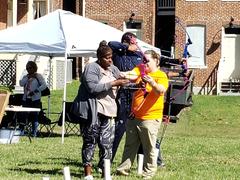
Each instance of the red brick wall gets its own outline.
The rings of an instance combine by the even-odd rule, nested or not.
[[[224,2],[220,0],[211,0],[204,2],[188,2],[184,0],[176,0],[176,14],[186,26],[195,24],[206,25],[206,53],[211,46],[213,38],[215,42],[221,42],[221,30],[222,26],[228,24],[232,15],[235,19],[234,24],[240,24],[240,14],[238,13],[240,8],[240,2]],[[217,50],[211,54],[206,56],[206,60],[207,68],[205,69],[201,69],[195,70],[195,82],[194,86],[202,86],[210,74],[214,67],[220,59],[221,53],[220,45]],[[180,37],[182,43],[184,43],[185,37],[183,37],[184,33],[176,26],[177,30],[176,32],[179,40]],[[177,44],[176,50],[182,52],[182,46]]]
[[[18,3],[18,14],[17,12],[18,20],[18,24],[26,23],[27,22],[27,18],[28,4],[22,4]],[[62,0],[54,0],[53,3],[53,11],[57,9],[62,9]]]
[[[64,0],[53,0],[53,11],[58,9],[62,9],[62,3],[63,5],[62,1]]]
[[[7,26],[7,1],[5,0],[0,0],[0,30],[5,29]]]
[[[154,44],[155,20],[156,13],[155,0],[104,0],[85,0],[86,5],[85,10],[86,17],[88,17],[99,21],[106,22],[111,26],[121,30],[123,29],[123,22],[128,20],[133,11],[135,14],[134,20],[142,22],[142,39],[150,44]],[[206,26],[206,46],[205,53],[211,47],[212,41],[215,35],[214,42],[221,42],[221,32],[219,32],[222,26],[226,24],[230,21],[230,17],[233,16],[235,20],[234,23],[239,25],[240,21],[240,14],[238,13],[240,8],[240,2],[226,2],[219,0],[209,0],[205,2],[191,2],[184,0],[176,0],[176,14],[181,20],[185,26],[190,25],[197,24]],[[195,69],[195,82],[194,86],[202,86],[219,60],[221,54],[220,45],[218,49],[209,55],[206,55],[206,59],[207,69]],[[0,29],[6,28],[7,16],[7,0],[0,0]],[[185,42],[184,32],[176,25],[177,42],[176,45],[176,52],[183,52],[183,47],[181,44]],[[24,5],[18,5],[18,23],[22,23],[26,21],[27,15],[26,17],[27,9]],[[53,0],[53,10],[60,9],[62,8],[62,0]],[[82,0],[76,0],[77,5],[76,10],[77,13],[82,14],[81,10]]]
[[[7,23],[8,5],[7,0],[0,0],[0,29],[3,29],[7,28]],[[18,1],[17,10],[18,8],[17,17],[18,17],[17,22],[19,24],[25,23],[27,20],[27,4],[20,4]]]
[[[128,20],[132,12],[136,13],[134,19],[138,21],[142,22],[142,39],[147,42],[151,44],[154,42],[154,37],[152,32],[156,31],[155,30],[155,1],[151,0],[140,0],[142,1],[136,0],[120,0],[122,1],[116,0],[86,0],[86,5],[85,9],[86,17],[103,22],[107,22],[108,24],[109,25],[121,30],[123,30],[123,22]]]
[[[17,22],[18,24],[22,24],[27,22],[27,16],[28,6],[27,2],[26,4],[20,4],[18,0],[17,11]]]

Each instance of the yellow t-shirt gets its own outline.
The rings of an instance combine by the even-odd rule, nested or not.
[[[136,118],[143,120],[162,119],[163,114],[164,102],[164,93],[160,94],[157,94],[147,82],[146,87],[146,91],[148,94],[144,99],[144,90],[140,89],[135,92],[134,93],[132,103],[132,110],[134,113]],[[156,70],[158,71],[151,73],[146,74],[150,76],[156,81],[157,84],[163,85],[167,90],[168,86],[168,80],[167,75],[163,72],[159,70]],[[138,75],[139,75],[138,79],[136,81],[137,83],[141,81],[140,71],[139,67],[136,67],[132,70]]]

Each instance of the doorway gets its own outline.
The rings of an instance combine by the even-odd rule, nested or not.
[[[63,10],[70,11],[74,13],[76,13],[76,0],[63,0]]]
[[[170,57],[171,55],[171,46],[175,47],[175,15],[157,15],[156,19],[156,23],[155,42],[155,46],[161,49],[161,51],[162,55]]]

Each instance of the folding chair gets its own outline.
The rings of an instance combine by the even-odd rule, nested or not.
[[[53,134],[53,130],[54,128],[58,123],[58,121],[54,121],[52,122],[50,118],[45,115],[47,114],[43,111],[46,109],[42,109],[39,113],[38,115],[39,129],[39,134],[40,136],[44,136],[47,135],[48,137],[52,135]],[[50,113],[53,114],[60,114],[58,113]]]
[[[5,107],[4,106],[4,109],[2,109],[2,114],[3,112],[4,114],[1,115],[3,115],[2,119],[2,123],[0,123],[0,128],[5,127],[3,128],[13,127],[15,126],[14,115],[16,114],[13,112],[6,112],[4,113],[4,111]],[[22,103],[22,98],[23,94],[10,94],[9,92],[8,97],[8,98],[6,102],[5,101],[5,105],[6,107],[7,104],[12,105],[20,106]],[[4,96],[2,97],[1,95],[1,99],[5,97]]]
[[[65,134],[67,135],[74,134],[81,135],[81,130],[79,118],[70,112],[70,107],[71,109],[72,102],[66,102],[65,107]],[[59,119],[58,124],[60,126],[62,126],[62,114],[64,113],[61,113],[61,115]]]
[[[31,113],[27,111],[9,110],[8,110],[5,115],[3,121],[4,119],[4,121],[1,126],[2,127],[7,128],[14,129],[14,135],[17,129],[21,131],[23,130],[24,132],[24,134],[19,134],[15,136],[18,136],[27,135],[31,143],[31,119],[24,114],[28,113],[26,112]],[[13,106],[18,106],[22,104],[22,98],[23,94],[14,94],[9,96],[9,105],[15,107]],[[12,137],[10,140],[10,144],[12,141]]]

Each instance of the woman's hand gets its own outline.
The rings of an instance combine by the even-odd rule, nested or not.
[[[141,81],[137,84],[137,88],[141,88],[142,89],[146,88],[146,83],[142,81]]]
[[[151,77],[147,75],[146,75],[142,78],[144,82],[149,83],[155,92],[159,94],[161,93],[165,93],[166,91],[165,87],[163,85],[159,84]]]
[[[155,80],[151,77],[147,75],[146,75],[142,77],[143,82],[148,83],[152,86],[154,86],[156,84]]]
[[[113,81],[112,82],[112,86],[122,86],[127,85],[130,81],[127,79],[118,79]]]

